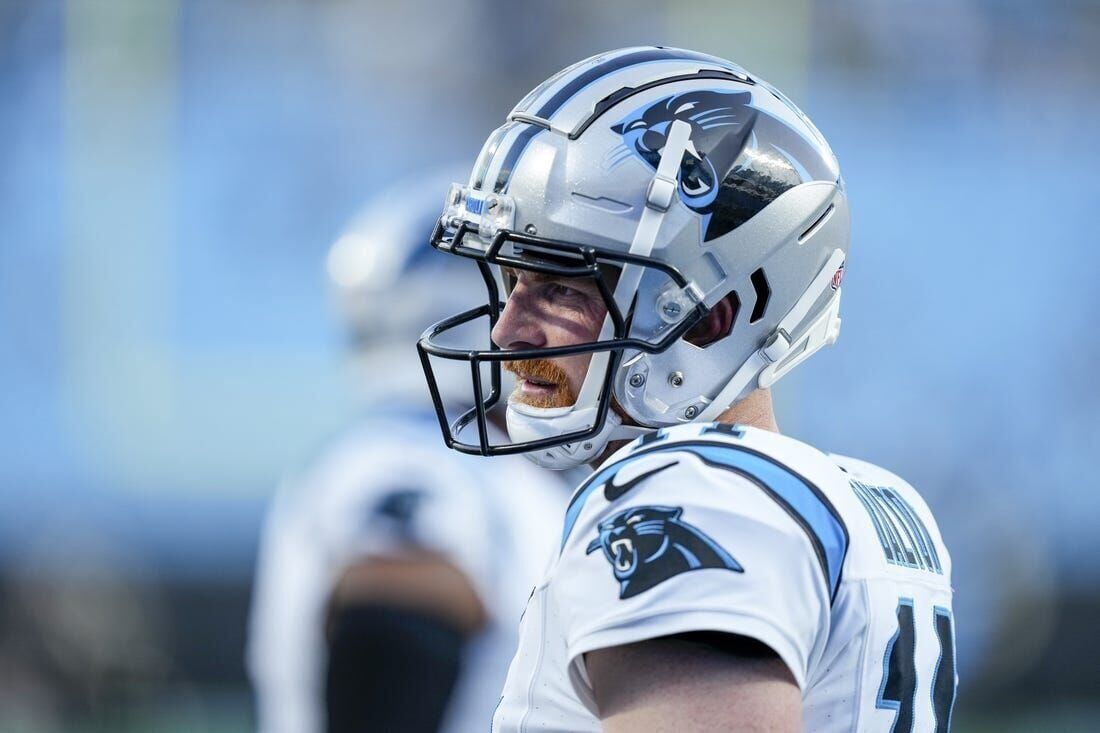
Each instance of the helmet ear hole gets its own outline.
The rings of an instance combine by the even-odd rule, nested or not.
[[[694,325],[683,337],[685,341],[699,347],[705,347],[724,338],[730,334],[740,309],[740,299],[735,290],[730,292],[719,301],[700,322]]]

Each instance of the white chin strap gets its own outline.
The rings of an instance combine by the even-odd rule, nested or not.
[[[508,436],[515,442],[554,437],[587,429],[594,425],[610,355],[607,351],[593,354],[575,405],[561,408],[536,408],[510,401],[507,412]],[[655,175],[647,191],[646,202],[629,250],[630,254],[647,256],[651,254],[666,213],[677,197],[678,171],[685,152],[690,146],[691,126],[682,120],[676,120],[671,125]],[[623,426],[619,416],[609,411],[605,425],[597,435],[581,441],[525,454],[530,460],[543,467],[561,470],[575,467],[600,455],[609,441],[619,439],[632,439],[653,429]],[[641,281],[643,267],[624,265],[614,292],[614,299],[622,313],[627,313]],[[599,338],[602,342],[611,337],[614,324],[609,314],[605,319]]]
[[[506,414],[507,429],[510,439],[515,442],[524,442],[554,437],[587,429],[595,424],[597,407],[581,409],[572,407],[550,408],[538,408],[515,402],[509,402]],[[613,411],[609,410],[603,429],[597,434],[586,439],[529,452],[523,454],[538,466],[554,470],[567,470],[589,462],[598,457],[610,441],[632,439],[650,431],[643,428],[623,425],[620,417]]]
[[[831,286],[834,275],[845,259],[844,251],[836,249],[803,294],[784,317],[763,346],[751,355],[734,374],[728,383],[696,418],[695,422],[709,422],[714,420],[732,404],[756,388],[768,388],[793,368],[824,346],[833,344],[838,337],[841,323],[839,308],[841,292],[838,287],[826,306],[804,330],[797,340],[791,340],[790,333],[799,330],[810,309]]]

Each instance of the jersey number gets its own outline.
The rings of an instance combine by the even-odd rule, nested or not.
[[[891,733],[911,733],[914,728],[914,715],[917,674],[915,662],[916,640],[913,599],[901,597],[897,610],[898,630],[887,645],[884,657],[884,672],[876,707],[898,711]],[[956,691],[955,651],[953,621],[949,610],[937,606],[934,610],[935,627],[940,653],[931,684],[932,705],[935,717],[935,733],[948,733]]]

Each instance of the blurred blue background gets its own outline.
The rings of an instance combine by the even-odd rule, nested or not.
[[[1095,218],[1100,164],[1100,3],[1009,0],[837,0],[582,2],[285,0],[2,0],[0,21],[0,732],[248,730],[252,714],[241,661],[248,590],[262,513],[280,475],[301,462],[357,408],[342,362],[344,336],[328,304],[321,262],[328,247],[362,202],[387,183],[456,159],[470,161],[521,94],[557,69],[601,49],[645,43],[677,44],[731,58],[782,89],[812,117],[838,154],[852,200],[854,238],[845,289],[844,338],[776,388],[783,430],[827,449],[873,460],[907,477],[928,498],[954,554],[961,681],[956,730],[1091,730],[1100,708],[1100,643],[1093,628],[1100,609],[1100,493],[1094,473],[1100,393],[1093,371],[1100,348],[1092,313],[1100,308]]]

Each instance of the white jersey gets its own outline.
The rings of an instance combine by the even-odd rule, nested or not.
[[[442,730],[460,733],[486,729],[516,645],[516,626],[528,595],[556,549],[557,530],[545,517],[560,515],[569,493],[560,478],[518,457],[491,461],[454,452],[443,446],[435,417],[397,416],[368,419],[331,446],[304,476],[288,483],[276,496],[263,533],[250,621],[247,664],[257,698],[259,730],[265,733],[318,733],[324,729],[324,669],[327,661],[323,625],[327,602],[335,582],[350,563],[368,556],[388,556],[413,548],[438,551],[466,575],[490,616],[487,627],[467,644],[460,678],[451,697]]]
[[[786,663],[802,692],[803,730],[818,733],[862,731],[948,731],[956,684],[950,560],[930,511],[912,487],[887,471],[856,460],[827,455],[793,439],[765,431],[737,426],[691,424],[654,432],[619,451],[578,489],[566,510],[559,555],[530,598],[521,626],[519,644],[493,724],[494,733],[600,731],[598,716],[584,661],[585,652],[690,631],[718,631],[751,637],[768,645]]]

